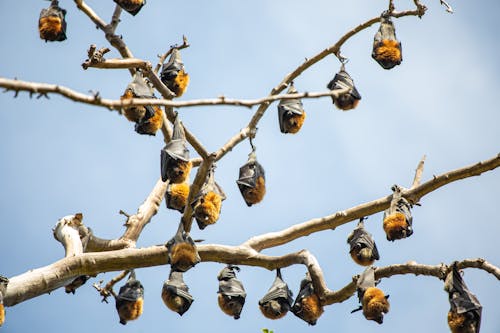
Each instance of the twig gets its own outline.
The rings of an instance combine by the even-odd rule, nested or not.
[[[454,13],[454,12],[451,6],[444,0],[440,0],[440,4],[445,6],[446,7],[446,11],[450,13]]]
[[[164,62],[168,56],[172,53],[173,49],[178,49],[178,50],[186,48],[190,46],[187,40],[187,36],[183,36],[183,43],[180,45],[175,45],[171,46],[167,52],[160,56],[159,57],[158,63],[155,68],[154,71],[157,75],[159,71]]]
[[[122,10],[122,8],[117,4],[115,7],[110,23],[107,28],[111,34],[114,34],[118,25],[120,22],[120,18]]]
[[[420,185],[422,176],[423,175],[424,165],[426,157],[426,155],[424,155],[420,161],[415,171],[415,174],[414,179],[411,188],[414,188]]]

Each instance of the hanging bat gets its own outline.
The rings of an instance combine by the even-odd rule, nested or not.
[[[350,110],[355,108],[358,104],[361,98],[361,96],[355,86],[354,82],[349,74],[345,70],[344,64],[342,64],[340,71],[336,74],[334,78],[328,83],[327,88],[331,90],[349,89],[347,92],[342,94],[336,98],[332,95],[332,100],[336,107],[344,111]]]
[[[163,123],[163,110],[158,106],[152,106],[154,113],[152,117],[148,117],[146,116],[140,119],[135,125],[135,131],[140,134],[144,135],[148,135],[155,136],[156,132],[162,127]]]
[[[401,194],[401,188],[395,184],[392,188],[393,194],[390,206],[384,213],[383,224],[383,228],[386,234],[387,240],[392,241],[408,237],[413,234],[411,210],[412,206]]]
[[[181,59],[180,52],[177,48],[174,48],[171,54],[168,62],[163,64],[160,76],[161,80],[171,91],[175,93],[176,97],[182,96],[186,89],[189,83],[189,75],[185,72],[183,63]]]
[[[195,197],[191,204],[194,210],[194,215],[198,225],[202,231],[207,225],[215,224],[218,219],[220,214],[222,201],[226,199],[225,194],[220,186],[215,182],[214,175],[214,167],[209,172],[206,180],[199,193]]]
[[[161,177],[164,182],[168,180],[172,183],[180,183],[185,182],[189,175],[192,165],[186,141],[184,129],[177,114],[174,122],[172,138],[161,151]]]
[[[77,277],[71,282],[71,283],[65,286],[65,292],[75,294],[76,290],[77,289],[86,283],[89,278],[90,280],[90,276],[88,275],[81,275]]]
[[[183,277],[183,273],[177,271],[171,270],[169,277],[169,279],[164,282],[161,296],[164,303],[169,309],[177,313],[181,316],[189,309],[193,301],[194,301],[192,295],[189,294],[189,290],[188,286],[184,282]]]
[[[476,296],[469,291],[457,267],[457,262],[454,262],[451,270],[448,274],[445,280],[444,289],[448,292],[449,296],[450,309],[447,316],[448,324],[452,333],[479,333],[480,329],[482,307]]]
[[[6,292],[7,286],[9,281],[8,278],[4,277],[5,276],[0,276],[0,327],[2,326],[5,321],[5,310],[3,302],[4,296]]]
[[[347,242],[350,246],[350,254],[353,260],[358,264],[363,266],[367,266],[372,265],[374,261],[380,259],[377,247],[373,239],[372,235],[365,230],[363,222],[365,218],[361,218],[357,226],[350,234],[347,239]]]
[[[315,325],[318,319],[322,314],[324,312],[323,307],[317,294],[315,293],[311,278],[307,272],[306,277],[301,281],[300,290],[298,295],[292,307],[291,311],[298,317],[305,321],[310,325]]]
[[[145,0],[114,0],[115,4],[116,3],[123,9],[129,13],[134,16],[139,12],[144,5],[145,4]]]
[[[140,281],[136,279],[135,271],[131,270],[129,277],[126,283],[120,288],[119,293],[115,298],[116,304],[116,308],[120,319],[120,323],[124,325],[129,321],[138,319],[137,318],[141,315],[143,311],[144,289]]]
[[[185,272],[195,265],[201,261],[200,257],[196,248],[194,241],[188,233],[184,231],[184,227],[182,222],[180,222],[179,227],[176,233],[173,238],[168,241],[165,246],[167,247],[168,251],[168,256],[169,262],[173,271]]]
[[[165,197],[166,204],[167,208],[177,210],[182,213],[183,213],[186,205],[189,194],[190,189],[189,184],[185,183],[173,184],[169,184],[167,187],[167,191]]]
[[[46,42],[49,41],[63,41],[67,39],[66,32],[66,25],[67,25],[65,20],[66,10],[58,6],[58,0],[53,0],[50,6],[46,9],[42,9],[40,13],[38,26],[40,38]]]
[[[128,84],[124,94],[119,98],[125,102],[127,99],[138,98],[154,98],[153,88],[148,84],[143,76],[142,72],[138,70],[134,75],[132,81]],[[144,106],[137,106],[123,107],[123,111],[124,115],[128,120],[136,123],[140,121],[144,118],[148,119],[153,117],[155,113],[155,109],[149,105]]]
[[[292,297],[293,295],[288,286],[283,280],[281,275],[281,271],[278,267],[276,277],[271,287],[264,297],[259,301],[259,307],[262,313],[266,318],[273,319],[279,319],[285,316],[292,306],[293,299]]]
[[[378,31],[375,35],[373,45],[372,58],[376,60],[384,69],[390,69],[402,63],[402,49],[401,44],[396,37],[394,24],[388,15],[382,15],[381,19],[381,23]]]
[[[245,303],[246,293],[241,281],[236,278],[235,270],[240,271],[239,267],[231,265],[229,265],[222,269],[218,275],[217,279],[219,280],[218,301],[219,307],[224,313],[237,319],[239,319],[242,310]]]
[[[294,134],[298,132],[301,128],[304,122],[306,115],[305,111],[303,109],[303,105],[300,99],[288,99],[284,100],[281,100],[278,106],[278,111],[280,130],[283,133],[290,133]],[[287,94],[293,94],[298,93],[292,83],[288,89]]]
[[[263,168],[259,162],[257,161],[255,151],[252,151],[249,155],[247,163],[242,166],[239,170],[239,178],[236,182],[243,197],[246,203],[249,207],[262,201],[263,198],[266,192],[265,181],[265,173]]]
[[[351,313],[361,310],[363,310],[363,314],[367,320],[372,320],[380,324],[383,323],[384,314],[388,313],[390,306],[388,301],[389,295],[384,295],[383,291],[375,286],[376,284],[374,274],[375,267],[371,266],[366,268],[364,272],[360,276],[357,281],[357,287],[358,297],[361,304],[361,307],[352,311]]]

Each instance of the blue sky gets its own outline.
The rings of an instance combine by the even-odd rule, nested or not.
[[[304,101],[307,119],[298,135],[284,135],[279,132],[276,105],[272,105],[260,122],[256,140],[257,155],[266,172],[268,190],[263,203],[247,208],[235,183],[240,165],[244,164],[251,147],[244,141],[218,163],[216,178],[227,194],[218,223],[201,231],[194,227],[192,236],[210,243],[237,245],[252,236],[281,229],[312,218],[324,216],[389,194],[391,185],[409,186],[420,157],[428,155],[423,179],[494,156],[499,152],[500,122],[496,99],[500,86],[498,2],[490,0],[479,3],[450,1],[456,14],[448,15],[438,1],[423,1],[430,8],[424,18],[406,17],[395,21],[398,37],[403,45],[403,64],[387,72],[370,58],[375,25],[346,42],[341,52],[350,59],[347,68],[363,98],[355,111],[339,112],[328,98]],[[65,255],[61,245],[54,240],[51,229],[60,217],[78,212],[84,213],[84,221],[99,237],[112,238],[122,235],[124,218],[117,211],[135,212],[159,178],[159,152],[163,145],[162,137],[137,136],[128,120],[106,109],[77,104],[58,96],[36,100],[21,92],[16,100],[10,92],[0,95],[0,155],[0,218],[2,230],[0,273],[10,277],[53,262]],[[157,56],[186,36],[192,46],[181,53],[192,80],[182,100],[214,97],[261,98],[304,60],[336,42],[342,34],[386,9],[387,1],[220,1],[197,1],[167,2],[150,0],[135,18],[124,12],[118,30],[136,57],[156,62]],[[239,275],[247,291],[247,302],[238,321],[223,314],[216,305],[217,274],[224,265],[204,262],[184,276],[195,301],[183,318],[165,308],[160,297],[162,283],[168,276],[168,266],[143,269],[136,271],[145,288],[145,310],[141,318],[122,327],[112,303],[104,305],[90,283],[70,296],[59,290],[7,309],[7,321],[1,330],[11,333],[33,330],[74,333],[93,331],[120,332],[210,331],[217,329],[247,333],[269,328],[277,332],[303,331],[320,332],[401,332],[445,332],[448,303],[442,281],[430,277],[398,276],[383,280],[380,286],[390,296],[391,310],[381,326],[349,312],[358,306],[356,297],[328,307],[314,328],[290,314],[276,322],[262,317],[256,305],[274,280],[274,273],[261,268],[243,267]],[[449,263],[456,259],[481,257],[500,266],[500,254],[495,245],[500,228],[498,206],[500,171],[454,183],[423,198],[421,207],[414,208],[414,236],[396,243],[386,242],[382,227],[382,213],[370,217],[365,225],[377,240],[382,266],[414,260],[426,264]],[[60,84],[82,92],[97,91],[105,98],[119,98],[130,79],[128,71],[81,69],[89,45],[108,46],[102,34],[69,0],[60,2],[68,11],[67,41],[47,44],[38,38],[37,17],[47,1],[0,2],[0,19],[11,30],[0,35],[0,77]],[[355,224],[350,224],[265,251],[266,255],[279,255],[307,248],[317,257],[331,289],[339,289],[363,269],[350,260],[346,239]],[[254,110],[221,106],[180,109],[182,120],[212,152],[247,124]],[[497,300],[500,296],[498,280],[483,271],[467,269],[463,278],[484,306],[482,332],[500,332]],[[163,206],[138,239],[138,247],[164,243],[174,234],[179,215]],[[299,91],[324,91],[340,64],[332,55],[305,72],[294,84]],[[305,267],[284,268],[283,277],[296,296]],[[88,1],[102,18],[109,20],[115,4],[110,1]],[[413,1],[395,1],[397,10],[411,8]],[[109,273],[96,277],[107,281],[117,273]],[[114,49],[107,57],[119,57]]]

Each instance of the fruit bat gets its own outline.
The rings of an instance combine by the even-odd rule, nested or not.
[[[297,296],[291,310],[295,315],[305,321],[310,325],[315,325],[318,319],[322,314],[324,312],[323,307],[317,294],[315,293],[311,278],[307,272],[306,277],[301,281],[299,294]]]
[[[190,189],[189,184],[185,183],[173,184],[168,184],[165,199],[167,208],[177,210],[183,214],[184,209],[186,205],[189,194]]]
[[[141,315],[143,311],[144,289],[140,281],[136,279],[135,271],[131,270],[129,277],[126,283],[120,288],[119,293],[115,298],[116,302],[116,308],[118,312],[121,324],[125,325],[129,321],[137,319]]]
[[[134,16],[139,12],[144,5],[145,4],[145,0],[114,0],[114,2],[118,4],[120,7]]]
[[[241,281],[236,278],[235,270],[240,271],[239,267],[231,265],[229,265],[221,270],[217,277],[219,281],[218,300],[219,307],[224,313],[237,319],[239,319],[242,310],[245,303],[246,293]]]
[[[184,129],[178,116],[176,116],[173,126],[173,131],[172,138],[161,151],[161,177],[164,182],[168,180],[172,183],[182,183],[188,178],[192,165],[186,141]]]
[[[135,125],[135,131],[140,134],[154,136],[158,130],[162,127],[163,123],[163,110],[158,106],[152,106],[154,113],[152,117],[144,117],[139,120]]]
[[[375,268],[371,266],[366,268],[364,272],[359,277],[357,281],[357,287],[358,297],[361,304],[361,307],[352,311],[351,313],[361,310],[363,310],[363,314],[367,320],[373,320],[380,324],[383,323],[384,314],[388,313],[390,306],[388,301],[389,295],[384,295],[383,291],[376,287],[374,272]]]
[[[388,15],[382,15],[381,19],[381,23],[378,31],[375,35],[373,45],[372,58],[376,60],[384,69],[391,69],[402,62],[402,52],[401,43],[396,39],[395,28],[392,21]]]
[[[480,327],[482,307],[476,296],[469,291],[462,278],[457,266],[457,262],[454,262],[451,270],[448,274],[445,280],[444,289],[448,292],[449,296],[450,309],[447,316],[448,324],[452,333],[479,333]]]
[[[392,241],[408,237],[413,235],[411,210],[412,206],[401,194],[401,188],[395,184],[392,188],[393,194],[390,206],[384,213],[383,226],[388,241]]]
[[[2,326],[5,321],[5,310],[3,302],[4,296],[6,292],[7,286],[9,281],[8,278],[4,277],[5,276],[0,276],[0,327]]]
[[[260,202],[263,198],[266,192],[265,181],[265,173],[263,168],[259,162],[257,161],[255,151],[252,151],[249,155],[247,163],[242,166],[239,170],[239,178],[236,182],[243,197],[247,206],[251,206]]]
[[[336,74],[334,78],[328,83],[327,88],[333,90],[350,89],[346,92],[337,97],[332,96],[332,100],[336,107],[344,111],[350,110],[355,108],[358,104],[361,97],[355,86],[353,81],[351,77],[345,70],[344,64],[342,64],[340,71]]]
[[[172,271],[176,271],[185,272],[195,265],[201,261],[200,257],[197,250],[194,242],[189,233],[185,232],[184,229],[183,223],[181,222],[177,231],[173,238],[168,241],[165,246],[167,247],[168,251],[168,256],[169,262],[171,266]]]
[[[301,128],[304,122],[306,115],[305,111],[303,109],[303,105],[300,99],[286,99],[280,101],[278,105],[278,111],[280,130],[283,133],[290,133],[294,134],[298,132]],[[293,84],[291,84],[286,94],[293,94],[298,93]]]
[[[169,277],[169,279],[164,282],[161,296],[164,303],[169,309],[178,313],[181,317],[189,309],[193,301],[194,301],[192,295],[189,294],[189,290],[188,286],[184,282],[183,277],[183,273],[177,271],[171,270]]]
[[[155,98],[152,87],[147,83],[141,71],[136,71],[131,82],[127,86],[126,90],[120,99],[123,100],[134,98]],[[126,118],[130,121],[135,122],[140,122],[144,117],[146,120],[153,117],[155,113],[155,109],[150,104],[145,106],[137,106],[123,107],[123,112]]]
[[[350,245],[350,250],[349,252],[353,260],[358,264],[364,266],[368,266],[372,264],[376,260],[380,259],[377,247],[373,239],[372,235],[365,230],[364,225],[364,218],[361,218],[357,226],[349,235],[346,242]]]
[[[194,215],[198,225],[202,231],[207,225],[215,224],[218,219],[220,214],[222,201],[226,199],[225,193],[219,185],[215,182],[214,175],[214,167],[208,172],[207,178],[200,191],[195,197],[191,204],[194,210]]]
[[[39,18],[39,24],[38,26],[40,38],[46,41],[62,41],[66,40],[66,22],[65,20],[66,10],[58,6],[58,1],[56,0],[51,2],[51,5],[47,8],[41,10]]]
[[[88,275],[81,275],[77,277],[72,281],[72,282],[65,286],[65,292],[75,294],[76,289],[77,289],[86,283],[89,278],[90,280],[90,276]]]
[[[288,286],[283,280],[282,278],[280,269],[278,267],[276,277],[271,287],[264,297],[259,301],[259,307],[262,313],[266,318],[273,319],[279,319],[285,316],[292,306],[293,299],[292,297],[293,295]]]
[[[175,93],[176,97],[180,97],[185,91],[189,83],[189,75],[185,72],[183,63],[180,55],[180,51],[176,48],[174,48],[167,63],[164,63],[160,74],[161,81],[173,92]]]

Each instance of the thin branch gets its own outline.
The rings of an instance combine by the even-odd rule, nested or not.
[[[115,7],[110,23],[107,28],[107,30],[108,28],[110,33],[114,34],[118,25],[120,22],[121,21],[120,18],[122,12],[122,8],[117,4]]]
[[[116,297],[116,295],[113,289],[113,286],[124,278],[125,278],[128,273],[129,275],[130,270],[125,270],[118,275],[112,279],[103,287],[101,287],[103,280],[99,281],[99,283],[94,283],[93,286],[100,294],[103,298],[101,302],[109,303],[108,302],[107,298],[111,296]]]
[[[115,58],[113,59],[100,59],[100,61],[96,61],[92,59],[88,59],[81,65],[85,69],[91,68],[110,69],[119,69],[142,68],[151,68],[151,64],[147,61],[141,59],[133,58]]]
[[[446,11],[450,13],[454,13],[454,12],[451,6],[444,0],[440,0],[440,4],[445,6],[446,7]]]
[[[420,185],[422,176],[423,174],[424,167],[426,156],[424,155],[420,161],[416,169],[414,179],[411,188],[414,188]]]

